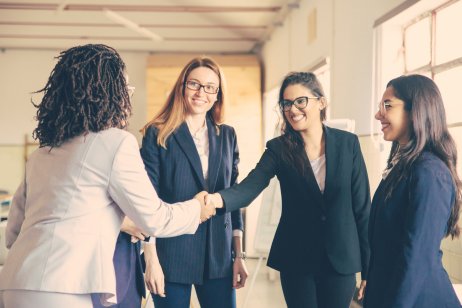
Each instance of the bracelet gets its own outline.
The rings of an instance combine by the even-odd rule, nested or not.
[[[246,253],[244,252],[239,252],[241,253],[236,253],[235,256],[235,258],[240,258],[244,260],[246,260]]]

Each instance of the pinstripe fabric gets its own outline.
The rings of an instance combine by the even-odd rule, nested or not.
[[[213,192],[229,187],[236,181],[238,173],[237,166],[239,159],[236,137],[233,127],[225,125],[220,125],[218,134],[211,121],[207,119],[209,139],[209,160],[208,181],[204,181],[200,159],[193,140],[185,122],[167,139],[167,150],[157,145],[157,129],[153,127],[148,129],[143,140],[141,153],[150,178],[160,197],[167,202],[187,200],[202,190]],[[202,284],[204,276],[211,279],[232,276],[232,229],[242,229],[243,225],[240,210],[233,212],[215,216],[205,223],[201,224],[194,235],[186,235],[165,239],[157,239],[156,244],[159,257],[167,282]]]

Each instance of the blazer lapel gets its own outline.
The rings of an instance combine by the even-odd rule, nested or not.
[[[216,184],[221,161],[222,157],[222,144],[223,136],[221,131],[219,135],[217,135],[217,130],[215,126],[207,116],[207,125],[209,141],[209,156],[208,161],[209,159],[208,178],[208,186],[209,192],[214,192]]]
[[[201,163],[199,155],[197,149],[185,121],[173,134],[175,139],[189,161],[199,181],[202,186],[202,189],[205,189],[206,185],[205,181],[203,176]]]
[[[336,148],[338,147],[335,136],[333,135],[328,127],[324,126],[325,140],[325,146],[326,168],[326,176],[325,183],[324,196],[327,197],[330,191],[329,191],[338,176],[343,176],[336,174],[337,167],[340,158],[339,156],[341,151]]]
[[[308,185],[308,187],[316,197],[317,198],[322,201],[323,200],[321,191],[320,190],[318,185],[308,157],[304,149],[303,153],[304,163],[304,169],[303,176]]]

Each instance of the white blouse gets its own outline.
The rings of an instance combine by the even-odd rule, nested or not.
[[[325,192],[324,191],[325,186],[326,168],[326,161],[325,154],[322,155],[316,159],[312,160],[310,160],[310,163],[321,193]]]

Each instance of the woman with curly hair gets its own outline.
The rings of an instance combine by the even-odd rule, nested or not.
[[[124,130],[131,111],[130,88],[126,80],[125,64],[115,50],[103,45],[86,45],[72,48],[61,53],[45,87],[39,91],[45,93],[41,103],[36,105],[38,125],[33,134],[39,141],[40,147],[30,156],[26,166],[25,178],[16,192],[10,209],[6,231],[6,245],[10,250],[4,267],[0,274],[0,307],[10,308],[37,307],[92,307],[91,294],[99,294],[101,301],[107,304],[114,303],[116,292],[114,268],[112,259],[117,237],[125,216],[153,236],[174,236],[187,233],[194,234],[200,222],[215,212],[202,206],[196,199],[172,206],[159,199],[148,178],[134,136]],[[140,231],[130,227],[134,224],[127,220],[121,228],[134,233]]]

